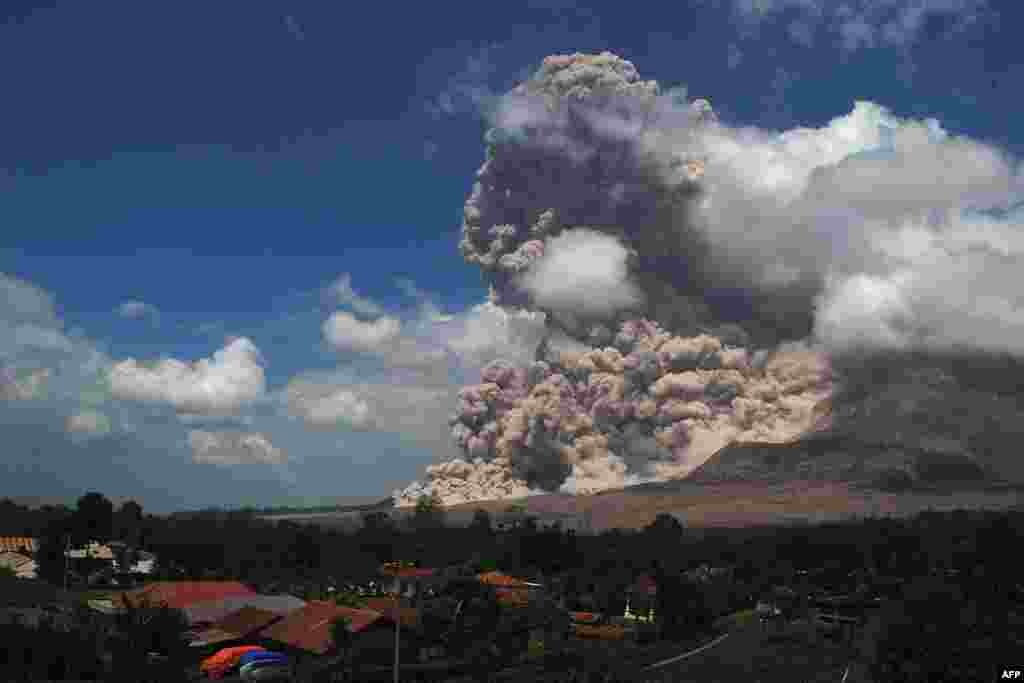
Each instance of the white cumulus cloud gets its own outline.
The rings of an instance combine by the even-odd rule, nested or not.
[[[307,425],[317,428],[335,428],[347,426],[356,429],[366,429],[371,427],[373,422],[370,405],[349,389],[312,384],[307,382],[294,382],[285,390],[285,398],[290,414],[302,418]]]
[[[396,338],[400,332],[401,324],[395,317],[383,316],[371,321],[362,321],[349,313],[339,311],[330,316],[323,324],[322,331],[325,339],[334,349],[367,352],[380,351],[382,347]]]
[[[105,435],[110,433],[111,429],[111,423],[109,419],[105,414],[96,411],[86,410],[68,417],[65,425],[66,431],[72,434],[82,436],[87,438]]]
[[[216,352],[212,358],[188,362],[167,358],[148,365],[133,359],[124,360],[113,365],[109,372],[111,393],[119,399],[168,404],[180,412],[201,415],[231,414],[246,404],[262,397],[265,391],[265,374],[259,351],[253,342],[246,338],[238,338]]]
[[[188,441],[193,453],[192,460],[197,463],[224,466],[231,466],[252,464],[281,465],[286,464],[287,456],[283,451],[272,444],[266,436],[260,433],[252,433],[229,431],[190,430],[188,434]]]
[[[372,300],[359,294],[353,289],[351,275],[343,272],[327,289],[327,294],[336,304],[347,307],[364,316],[378,316],[383,315],[384,311],[382,307]]]

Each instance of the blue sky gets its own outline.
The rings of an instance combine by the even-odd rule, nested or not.
[[[209,504],[265,503],[356,496],[379,498],[420,475],[425,465],[452,454],[419,424],[359,426],[359,415],[316,430],[281,407],[296,378],[330,379],[336,386],[381,383],[380,360],[332,346],[322,326],[336,312],[362,307],[416,326],[445,315],[463,316],[487,296],[477,269],[462,262],[457,247],[461,210],[483,156],[481,104],[532,71],[547,54],[611,51],[635,63],[642,76],[711,100],[723,122],[774,130],[825,124],[866,98],[905,118],[937,118],[946,129],[1022,155],[1024,138],[1016,128],[1023,109],[1024,54],[1012,27],[1024,20],[1020,3],[943,0],[935,13],[915,14],[912,1],[853,2],[850,14],[811,0],[575,4],[571,2],[486,3],[194,2],[40,2],[9,0],[0,7],[0,71],[0,273],[7,280],[8,322],[0,326],[0,359],[18,381],[18,399],[0,401],[4,438],[0,495],[73,497],[88,489],[139,499],[154,511]],[[240,337],[257,348],[263,383],[201,416],[183,414],[182,398],[97,387],[105,368],[128,361],[208,359]],[[192,432],[215,435],[219,462],[204,462]],[[50,349],[26,341],[26,326],[63,335]],[[443,397],[443,380],[417,383]],[[347,273],[350,295],[330,287]],[[246,350],[236,346],[238,362],[252,371]],[[46,375],[41,390],[31,391],[31,378]],[[460,358],[445,381],[459,380]]]

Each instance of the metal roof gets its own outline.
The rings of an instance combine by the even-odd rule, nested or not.
[[[23,566],[34,562],[31,557],[18,552],[8,551],[0,551],[0,566],[6,566],[16,570]]]
[[[255,594],[237,595],[194,603],[184,608],[184,612],[191,623],[198,623],[215,622],[240,609],[247,607],[257,608],[282,616],[286,615],[305,606],[306,602],[294,596],[285,594],[277,594],[271,595]]]
[[[206,629],[196,634],[192,646],[206,645],[243,638],[283,618],[282,615],[270,611],[252,607],[243,607],[218,621]]]
[[[172,608],[183,609],[204,602],[238,596],[252,595],[256,592],[244,584],[236,581],[167,581],[165,582],[155,582],[125,594],[120,598],[127,598],[132,601],[145,600],[154,605],[163,604]]]
[[[419,620],[419,610],[413,607],[401,606],[393,597],[372,597],[365,600],[367,610],[368,609],[379,612],[389,618],[393,618],[397,611],[398,616],[402,625],[408,627],[416,626]]]
[[[333,620],[339,617],[346,617],[349,621],[349,630],[357,634],[385,617],[377,611],[341,607],[329,602],[321,601],[310,601],[307,605],[259,632],[261,637],[299,649],[319,654],[325,654],[333,648],[330,625]]]

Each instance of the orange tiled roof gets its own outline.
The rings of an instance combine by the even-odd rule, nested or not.
[[[5,551],[20,552],[23,548],[33,553],[38,550],[38,543],[37,538],[17,536],[0,536],[0,551]]]

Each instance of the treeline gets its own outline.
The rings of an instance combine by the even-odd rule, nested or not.
[[[256,511],[206,511],[184,516],[146,515],[139,504],[129,500],[117,509],[100,493],[90,491],[72,508],[54,505],[31,509],[6,500],[0,502],[0,534],[39,537],[46,551],[91,540],[120,540],[157,554],[159,571],[169,577],[220,577],[262,582],[296,580],[328,582],[357,581],[374,576],[382,561],[403,560],[436,567],[474,563],[524,575],[550,577],[569,585],[583,584],[582,594],[615,595],[639,573],[661,569],[675,574],[705,564],[733,567],[732,576],[755,590],[793,581],[801,570],[815,569],[818,578],[841,589],[852,581],[851,572],[896,577],[922,576],[935,569],[962,573],[997,572],[1013,563],[1005,561],[1005,553],[1020,536],[1022,512],[927,512],[910,519],[877,519],[782,528],[686,529],[666,514],[642,531],[613,530],[591,535],[542,524],[527,515],[509,530],[497,531],[486,511],[478,511],[468,526],[446,526],[443,510],[427,502],[402,521],[381,510],[363,513],[361,526],[353,532],[310,524],[261,519]]]
[[[260,516],[291,514],[341,513],[370,511],[391,508],[394,504],[390,497],[375,502],[355,505],[342,505],[338,504],[314,506],[290,506],[260,507],[248,506],[240,508],[226,508],[214,506],[195,510],[172,513],[169,515],[176,518],[200,516],[233,512],[240,512]]]

